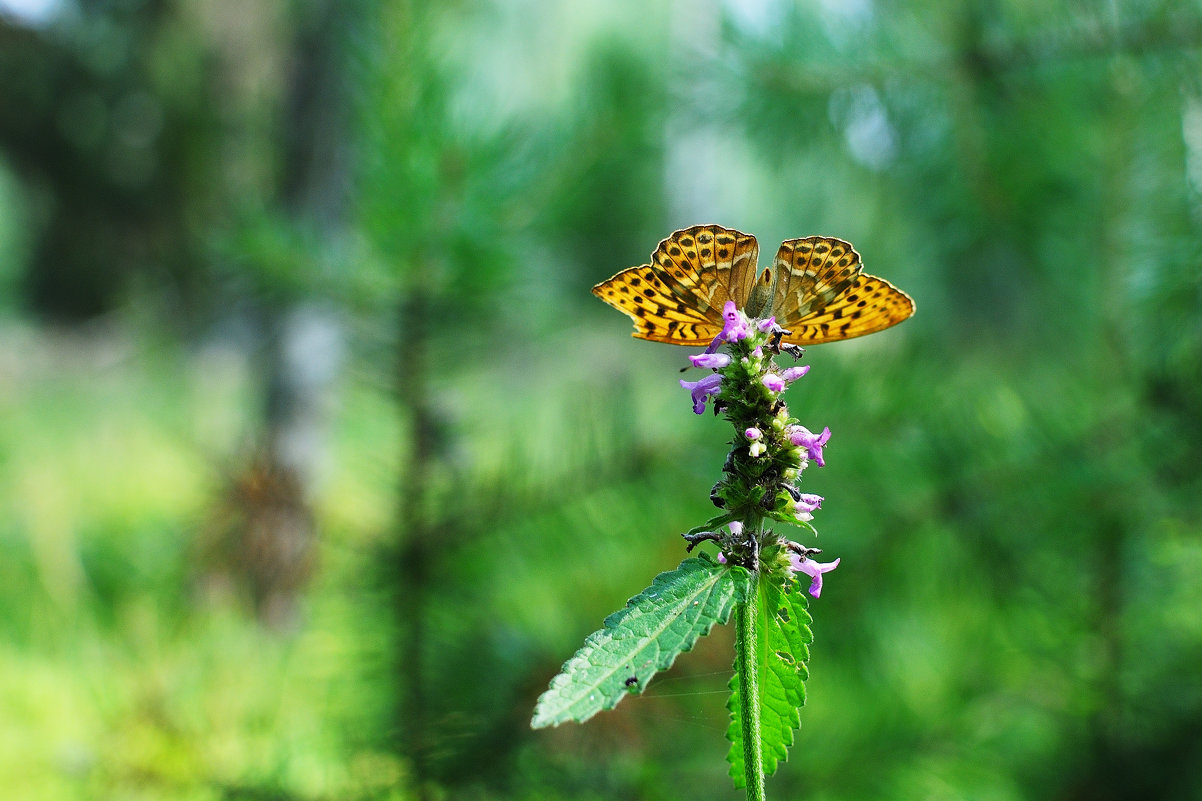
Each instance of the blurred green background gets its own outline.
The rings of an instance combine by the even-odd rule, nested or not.
[[[1202,799],[1202,5],[1190,2],[620,0],[373,3],[366,0],[0,0],[0,795],[8,799],[737,799],[723,763],[730,632],[718,630],[639,696],[583,725],[531,732],[533,702],[589,631],[684,554],[679,533],[707,518],[729,426],[694,414],[677,381],[686,350],[631,339],[629,321],[588,294],[592,284],[643,260],[670,230],[709,221],[757,234],[766,260],[781,239],[821,232],[853,241],[868,267],[916,297],[916,317],[880,335],[810,349],[811,374],[788,397],[802,423],[834,430],[826,468],[807,472],[804,490],[824,495],[820,546],[844,560],[817,603],[809,699],[789,762],[769,781],[770,797],[811,799]]]

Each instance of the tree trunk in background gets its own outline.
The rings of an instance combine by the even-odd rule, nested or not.
[[[262,465],[251,464],[251,472],[262,472],[273,490],[262,507],[251,507],[240,551],[256,609],[263,621],[275,628],[289,627],[295,619],[297,600],[315,567],[317,533],[312,504],[316,480],[326,457],[326,434],[343,347],[343,331],[334,313],[315,304],[301,303],[284,310],[275,320],[275,332],[270,349],[265,442]]]
[[[293,298],[267,305],[266,394],[264,429],[260,449],[234,486],[265,486],[269,492],[239,495],[246,503],[234,569],[243,577],[260,618],[274,628],[287,628],[295,621],[298,598],[315,568],[317,532],[312,506],[317,480],[326,457],[325,439],[345,340],[340,314],[328,301],[312,298]],[[286,59],[291,72],[282,110],[283,158],[276,195],[288,233],[303,242],[338,243],[347,202],[349,173],[345,147],[347,111],[343,48],[346,9],[333,1],[309,5],[298,11]],[[313,286],[325,266],[325,252],[296,252],[296,270],[308,270],[304,283]]]
[[[397,554],[394,575],[398,594],[397,613],[401,629],[400,650],[400,667],[404,690],[399,709],[398,729],[401,733],[404,751],[411,763],[414,790],[421,801],[429,798],[430,775],[428,730],[429,722],[424,674],[425,637],[429,576],[432,559],[432,522],[427,511],[430,472],[436,456],[435,426],[431,411],[428,369],[428,299],[419,287],[400,303],[396,387],[400,410],[406,414],[406,442],[410,445],[400,473]]]

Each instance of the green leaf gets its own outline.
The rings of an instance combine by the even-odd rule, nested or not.
[[[705,555],[684,560],[677,569],[659,574],[648,588],[627,602],[627,607],[605,618],[604,628],[588,636],[582,648],[567,662],[538,701],[531,727],[540,728],[572,720],[583,722],[601,710],[613,708],[625,695],[642,690],[657,671],[669,668],[679,653],[690,650],[698,638],[708,633],[715,623],[726,623],[736,600],[745,597],[750,574],[743,568],[719,565]]]
[[[715,516],[702,525],[695,527],[686,532],[685,535],[689,536],[705,532],[710,532],[715,531],[722,526],[736,519],[736,517],[732,514],[727,513]]]
[[[765,775],[774,773],[779,762],[785,760],[800,722],[799,708],[804,704],[809,653],[808,645],[813,639],[805,592],[794,577],[783,587],[767,579],[758,582],[760,592],[756,630],[758,634],[759,701]],[[726,736],[732,743],[728,756],[731,776],[737,789],[744,787],[744,752],[740,725],[739,676],[737,669],[730,683],[732,694],[728,707],[733,717]]]

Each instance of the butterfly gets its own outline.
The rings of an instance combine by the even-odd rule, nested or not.
[[[633,319],[636,338],[679,345],[709,344],[724,328],[723,308],[728,299],[752,318],[775,316],[778,325],[789,331],[781,340],[787,344],[808,345],[844,340],[883,330],[912,316],[916,307],[911,297],[885,280],[862,273],[861,257],[848,242],[831,237],[813,236],[783,241],[771,266],[757,275],[758,244],[754,236],[715,225],[700,225],[674,232],[660,243],[648,264],[628,268],[593,287],[593,294]]]

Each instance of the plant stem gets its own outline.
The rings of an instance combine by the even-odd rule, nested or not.
[[[736,616],[736,654],[739,683],[742,742],[743,746],[746,795],[748,801],[765,801],[765,791],[759,696],[759,679],[758,672],[761,633],[757,624],[758,615],[760,571],[753,572],[747,599],[738,605]]]

